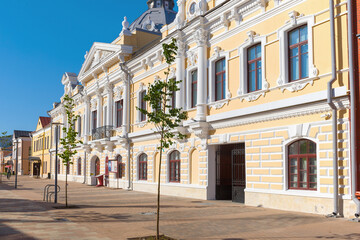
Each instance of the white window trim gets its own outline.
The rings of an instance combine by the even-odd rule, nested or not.
[[[137,105],[139,109],[141,106],[140,94],[144,91],[148,92],[148,87],[146,86],[142,83],[141,82],[138,90],[136,94],[137,96]],[[144,124],[144,126],[147,120],[147,115],[145,121],[141,121],[140,118],[141,120],[141,113],[138,109],[137,111],[136,124]]]
[[[249,102],[257,100],[261,96],[265,96],[265,95],[269,88],[269,84],[266,78],[266,54],[265,49],[266,43],[266,36],[261,36],[257,35],[252,31],[248,32],[249,37],[239,48],[240,72],[241,70],[240,77],[240,86],[237,92],[237,94],[240,98],[241,101],[245,100]],[[247,50],[251,47],[256,45],[261,43],[261,52],[262,82],[262,86],[261,90],[256,91],[252,92],[248,92],[248,71]]]
[[[286,141],[285,140],[283,144],[284,148],[283,150],[284,158],[284,165],[283,163],[284,168],[283,171],[284,175],[283,180],[284,182],[283,191],[287,192],[298,193],[300,194],[305,192],[311,195],[318,195],[320,192],[320,169],[319,152],[320,148],[319,147],[319,143],[318,139],[311,138],[307,136],[300,136],[298,137],[292,138]],[[288,178],[289,173],[288,164],[289,166],[288,159],[288,146],[293,143],[302,139],[309,140],[315,143],[316,143],[316,150],[317,170],[317,189],[316,191],[312,190],[305,190],[289,189],[289,176]]]
[[[102,111],[102,119],[101,123],[102,121],[102,126],[107,126],[107,113],[108,109],[107,105],[104,105]]]
[[[209,83],[208,81],[209,87],[209,101],[210,107],[215,107],[216,109],[220,108],[226,104],[224,103],[228,103],[232,95],[231,94],[229,88],[229,55],[230,55],[228,51],[226,52],[222,50],[218,47],[214,47],[214,52],[212,56],[209,60]],[[215,101],[215,63],[219,60],[224,58],[225,60],[225,72],[226,70],[225,76],[226,80],[225,81],[225,86],[226,94],[225,99]]]
[[[188,110],[196,109],[196,106],[194,107],[191,106],[192,100],[192,81],[191,74],[193,71],[197,71],[198,69],[197,64],[186,69],[186,100],[185,109]]]
[[[309,84],[313,85],[314,80],[318,79],[319,72],[314,64],[313,51],[313,28],[315,23],[314,19],[314,15],[307,16],[299,15],[298,17],[298,13],[294,11],[289,13],[290,19],[285,25],[278,30],[278,36],[280,43],[280,75],[277,81],[277,85],[283,92],[286,90],[293,92],[299,91],[305,88]],[[288,57],[288,33],[292,30],[302,25],[307,25],[308,31],[308,54],[309,74],[308,78],[292,82],[289,82],[289,72],[288,68],[289,64]]]
[[[167,159],[166,160],[166,183],[171,184],[181,184],[181,165],[183,161],[181,159],[181,152],[175,148],[173,147],[169,149],[166,154]],[[171,153],[175,152],[173,151],[178,151],[180,154],[180,173],[179,171],[180,177],[180,182],[170,182],[170,166],[171,168],[170,161],[170,157]]]
[[[113,107],[113,116],[112,114],[113,121],[113,125],[115,129],[121,129],[123,125],[119,127],[117,127],[117,114],[116,103],[119,101],[123,100],[123,105],[127,103],[125,103],[124,94],[124,87],[125,87],[122,83],[122,85],[115,87],[113,91],[114,92]],[[123,113],[124,115],[124,112]]]

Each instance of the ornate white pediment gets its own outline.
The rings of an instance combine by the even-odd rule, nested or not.
[[[124,55],[131,54],[132,52],[132,46],[125,45],[121,45],[95,42],[91,48],[89,52],[86,53],[85,58],[85,62],[84,62],[79,74],[79,79],[83,78],[85,76],[92,71],[89,71],[99,66],[100,68],[101,64],[100,63],[104,62],[111,56],[109,55],[114,55],[116,52],[116,55],[121,54],[126,54]]]

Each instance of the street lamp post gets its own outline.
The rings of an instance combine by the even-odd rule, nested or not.
[[[58,169],[58,133],[59,135],[58,130],[59,126],[57,124],[55,127],[55,143],[56,147],[55,154],[55,191],[54,202],[57,203],[57,185]]]
[[[15,142],[16,144],[16,161],[15,165],[16,163],[15,170],[15,189],[17,189],[17,185],[18,169],[18,139],[17,137]]]

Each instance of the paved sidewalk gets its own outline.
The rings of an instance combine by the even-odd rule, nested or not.
[[[77,206],[77,208],[65,209],[55,209],[55,205],[42,202],[42,190],[45,185],[53,182],[52,180],[36,179],[25,176],[19,176],[18,190],[14,190],[14,177],[8,181],[3,177],[3,181],[0,185],[0,239],[121,239],[132,237],[154,235],[156,227],[156,195],[119,189],[98,188],[77,183],[69,182],[69,204]],[[161,232],[176,239],[227,239],[248,240],[262,239],[360,239],[360,223],[350,222],[346,219],[328,219],[322,216],[251,207],[226,201],[205,201],[174,197],[163,196],[161,212]],[[60,205],[64,204],[64,181],[59,183],[62,189],[59,198]]]

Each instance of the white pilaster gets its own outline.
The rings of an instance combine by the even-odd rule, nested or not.
[[[198,46],[198,77],[197,100],[197,111],[196,120],[200,121],[204,121],[206,118],[207,96],[207,53],[208,31],[207,31],[202,28],[200,28],[195,32],[195,36],[194,36]]]
[[[177,85],[180,90],[176,92],[176,108],[183,108],[185,105],[185,74],[184,76],[185,68],[185,44],[183,40],[182,39],[178,39],[177,44],[178,48],[176,60],[176,81],[183,81]]]

